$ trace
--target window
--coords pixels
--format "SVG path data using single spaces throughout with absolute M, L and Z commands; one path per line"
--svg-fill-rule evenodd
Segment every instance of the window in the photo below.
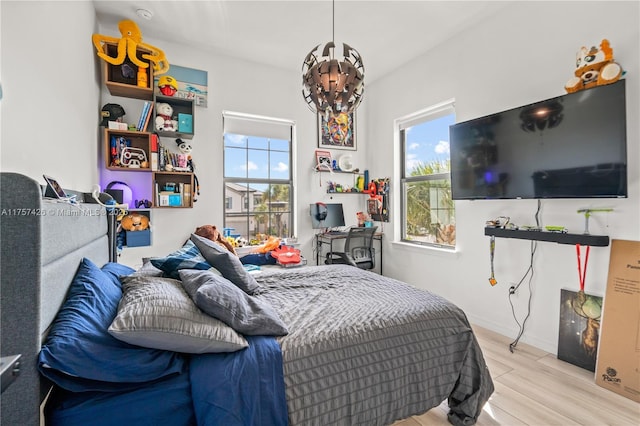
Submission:
M 224 228 L 231 228 L 231 235 L 245 237 L 248 241 L 258 238 L 258 233 L 284 238 L 293 236 L 293 192 L 292 153 L 294 126 L 292 122 L 288 121 L 228 112 L 223 115 L 224 123 L 224 194 L 227 208 L 224 219 Z
M 230 197 L 226 197 L 225 200 L 225 207 L 227 210 L 232 209 L 232 198 Z
M 395 120 L 400 144 L 401 221 L 401 241 L 422 245 L 432 245 L 449 248 L 455 248 L 455 214 L 454 203 L 451 196 L 449 147 L 449 126 L 455 123 L 455 114 L 453 101 L 447 101 L 399 120 Z

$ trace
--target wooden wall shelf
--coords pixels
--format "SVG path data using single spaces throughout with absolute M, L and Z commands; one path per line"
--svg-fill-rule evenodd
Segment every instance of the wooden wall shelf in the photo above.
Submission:
M 605 247 L 609 245 L 609 237 L 605 236 L 585 234 L 576 234 L 542 231 L 517 230 L 489 227 L 485 227 L 485 235 L 503 238 L 510 238 L 530 240 L 550 242 L 554 242 L 560 244 L 567 244 L 572 245 L 579 244 L 583 245 Z

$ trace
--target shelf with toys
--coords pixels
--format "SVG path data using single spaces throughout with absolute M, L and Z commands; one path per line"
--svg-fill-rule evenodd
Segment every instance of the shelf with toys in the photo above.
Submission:
M 144 171 L 149 172 L 151 169 L 150 160 L 151 134 L 146 132 L 142 132 L 104 128 L 103 133 L 105 166 L 107 170 L 130 171 Z
M 153 89 L 148 82 L 154 82 L 154 71 L 153 67 L 149 66 L 142 68 L 134 64 L 130 58 L 125 57 L 121 64 L 113 64 L 104 60 L 103 63 L 103 83 L 107 88 L 112 96 L 116 96 L 146 100 L 151 100 L 153 97 Z M 118 55 L 118 45 L 113 43 L 105 43 L 102 47 L 104 53 L 106 57 L 113 58 Z M 136 52 L 137 57 L 141 57 L 144 54 L 151 54 L 150 50 L 137 47 Z
M 141 41 L 142 35 L 136 23 L 129 20 L 123 20 L 118 23 L 121 38 L 94 33 L 92 39 L 97 55 L 102 61 L 102 79 L 111 96 L 140 100 L 140 117 L 137 123 L 123 124 L 124 108 L 116 103 L 106 104 L 101 111 L 103 131 L 102 135 L 103 155 L 101 180 L 129 180 L 148 190 L 145 197 L 153 193 L 150 208 L 169 207 L 192 208 L 197 189 L 197 178 L 194 174 L 190 153 L 184 153 L 179 145 L 180 153 L 162 146 L 159 136 L 173 138 L 192 139 L 193 133 L 194 101 L 172 96 L 177 93 L 178 83 L 174 78 L 164 74 L 170 69 L 163 50 Z M 124 179 L 113 172 L 146 172 L 146 175 L 131 175 L 132 179 Z M 160 112 L 168 112 L 166 120 Z
M 183 97 L 178 93 L 178 83 L 172 76 L 164 75 L 157 78 L 154 82 L 154 98 L 156 106 L 155 110 L 154 125 L 155 130 L 163 137 L 167 137 L 187 139 L 192 139 L 194 135 L 194 99 Z

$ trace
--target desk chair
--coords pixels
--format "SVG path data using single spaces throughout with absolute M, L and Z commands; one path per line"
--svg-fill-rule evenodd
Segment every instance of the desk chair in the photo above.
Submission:
M 346 238 L 343 252 L 330 252 L 326 254 L 325 264 L 346 264 L 363 269 L 373 269 L 375 265 L 375 250 L 373 247 L 373 237 L 377 229 L 377 226 L 372 227 L 351 227 Z

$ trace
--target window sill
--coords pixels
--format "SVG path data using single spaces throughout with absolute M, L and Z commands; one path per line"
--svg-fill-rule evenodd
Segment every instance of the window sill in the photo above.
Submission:
M 449 248 L 444 246 L 430 245 L 421 245 L 415 244 L 399 241 L 393 241 L 391 244 L 394 249 L 398 249 L 403 250 L 419 253 L 431 255 L 444 257 L 448 257 L 452 256 L 457 258 L 459 256 L 459 252 L 458 248 Z

